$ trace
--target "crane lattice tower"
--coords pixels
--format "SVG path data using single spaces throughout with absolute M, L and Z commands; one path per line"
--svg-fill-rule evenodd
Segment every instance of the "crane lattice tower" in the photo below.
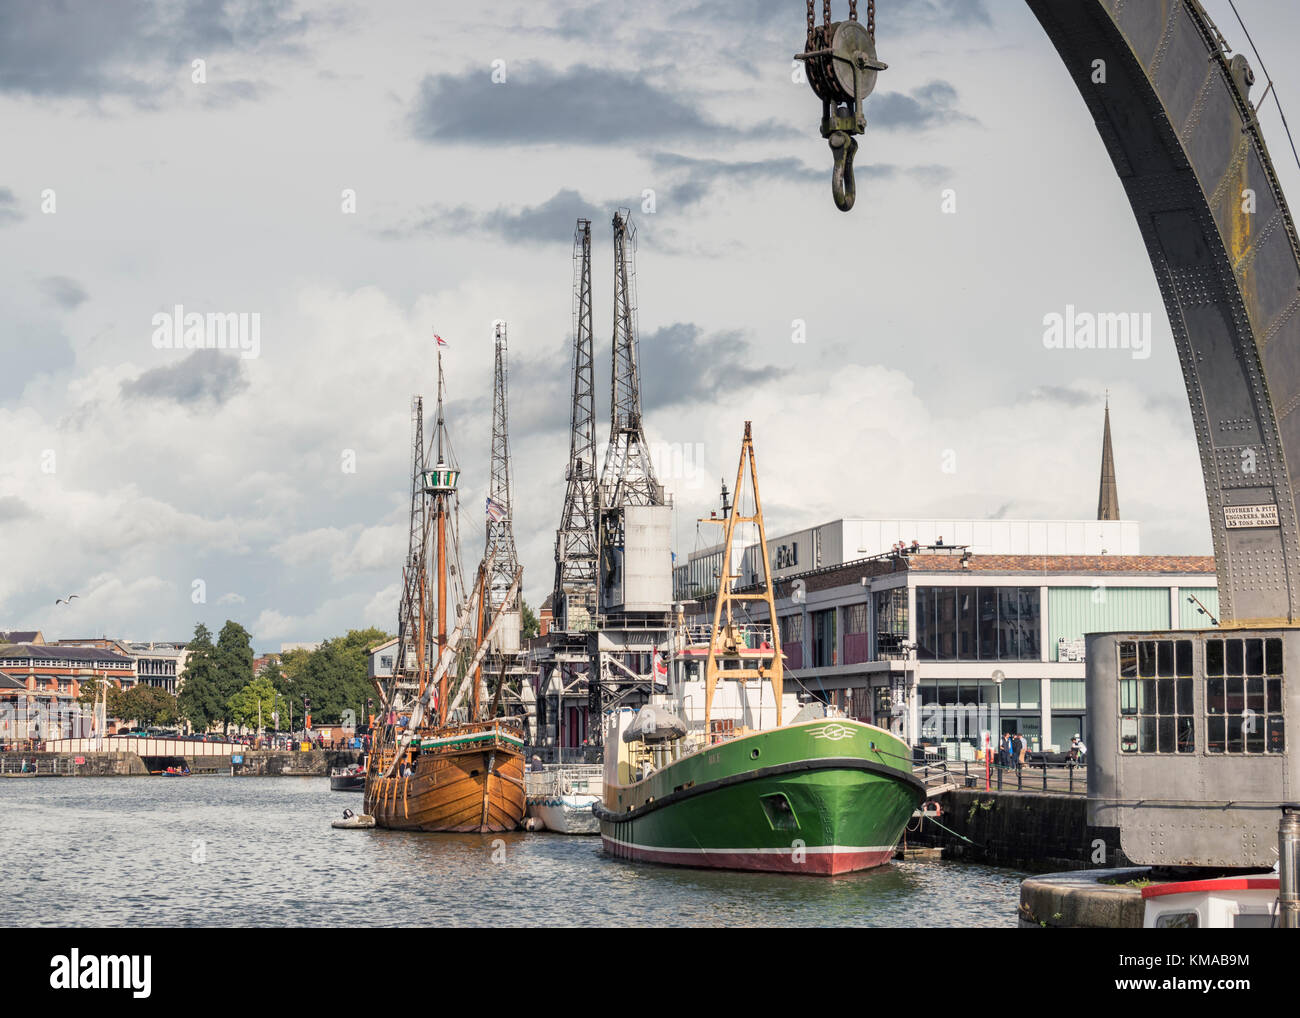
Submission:
M 596 534 L 597 484 L 595 457 L 594 384 L 591 272 L 591 221 L 578 219 L 574 239 L 573 324 L 574 346 L 570 445 L 562 519 L 557 532 L 555 581 L 552 602 L 557 628 L 569 631 L 595 617 L 597 546 Z

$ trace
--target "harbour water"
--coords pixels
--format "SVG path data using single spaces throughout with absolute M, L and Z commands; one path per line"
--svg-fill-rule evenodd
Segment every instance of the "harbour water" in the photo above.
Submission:
M 7 874 L 0 923 L 7 926 L 376 926 L 468 925 L 619 926 L 635 923 L 669 926 L 747 926 L 1015 927 L 1020 872 L 962 863 L 912 862 L 832 879 L 678 869 L 617 861 L 602 855 L 599 838 L 547 834 L 421 835 L 381 830 L 337 832 L 328 825 L 346 806 L 360 812 L 361 796 L 332 792 L 321 778 L 242 778 L 193 776 L 184 778 L 0 779 L 0 805 L 6 817 L 0 836 Z

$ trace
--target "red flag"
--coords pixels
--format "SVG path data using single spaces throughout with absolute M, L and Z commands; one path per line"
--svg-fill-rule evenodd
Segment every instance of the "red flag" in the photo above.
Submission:
M 435 334 L 435 339 L 438 346 L 443 347 L 450 345 L 439 335 Z

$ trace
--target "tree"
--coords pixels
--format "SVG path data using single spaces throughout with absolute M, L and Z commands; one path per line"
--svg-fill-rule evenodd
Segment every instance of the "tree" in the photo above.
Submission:
M 228 705 L 232 720 L 235 724 L 256 729 L 259 724 L 263 727 L 270 727 L 272 720 L 271 716 L 280 695 L 269 677 L 264 674 L 255 679 L 233 696 Z
M 251 645 L 251 635 L 240 624 L 228 619 L 218 637 L 214 655 L 216 688 L 222 706 L 221 719 L 226 731 L 232 719 L 229 706 L 231 698 L 253 680 L 253 653 Z
M 522 630 L 522 638 L 529 639 L 537 637 L 540 633 L 540 623 L 538 618 L 525 600 L 521 596 Z
M 102 682 L 107 683 L 107 697 L 106 716 L 110 718 L 120 718 L 125 716 L 121 710 L 121 703 L 123 692 L 117 685 L 105 679 L 97 678 L 92 678 L 80 683 L 78 702 L 82 707 L 93 711 L 98 701 L 100 694 L 100 686 Z
M 177 698 L 163 689 L 147 685 L 138 685 L 122 693 L 119 704 L 117 716 L 133 720 L 143 727 L 149 727 L 159 724 L 167 724 L 175 722 L 178 716 Z
M 375 697 L 375 690 L 368 677 L 368 649 L 392 638 L 384 631 L 374 628 L 362 630 L 350 630 L 346 635 L 327 640 L 315 651 L 289 651 L 282 658 L 284 675 L 282 691 L 295 702 L 295 711 L 300 711 L 304 697 L 310 700 L 313 719 L 325 723 L 339 722 L 349 709 L 359 719 L 364 719 L 367 700 Z
M 224 703 L 220 695 L 217 679 L 216 649 L 213 644 L 210 631 L 200 622 L 196 627 L 193 638 L 187 646 L 189 653 L 183 673 L 181 691 L 178 697 L 178 710 L 181 716 L 185 717 L 197 731 L 206 731 L 215 723 L 222 720 L 225 712 Z

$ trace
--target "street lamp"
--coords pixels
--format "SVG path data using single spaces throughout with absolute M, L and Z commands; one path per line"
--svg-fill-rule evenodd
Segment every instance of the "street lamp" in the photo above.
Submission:
M 1002 700 L 1002 696 L 1001 692 L 1003 683 L 1005 680 L 1005 673 L 999 669 L 995 669 L 992 673 L 991 677 L 997 689 L 998 697 L 998 707 L 994 726 L 997 730 L 995 733 L 999 741 L 999 746 L 1001 746 L 1001 730 L 1002 724 L 1001 720 Z

